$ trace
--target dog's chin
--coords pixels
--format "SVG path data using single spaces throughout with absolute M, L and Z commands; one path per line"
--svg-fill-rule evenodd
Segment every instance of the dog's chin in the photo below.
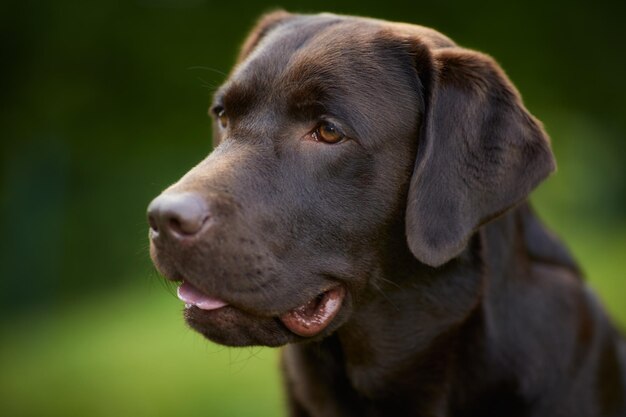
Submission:
M 191 328 L 197 331 L 213 342 L 220 344 L 234 347 L 260 345 L 274 347 L 297 341 L 298 337 L 283 326 L 277 318 L 256 316 L 231 306 L 225 306 L 216 310 L 206 311 L 194 306 L 185 307 L 184 314 L 186 321 Z
M 213 342 L 233 347 L 258 345 L 276 347 L 291 343 L 321 339 L 329 335 L 343 323 L 348 315 L 349 303 L 345 288 L 341 286 L 336 286 L 322 293 L 305 303 L 284 313 L 273 316 L 266 316 L 252 313 L 228 304 L 208 308 L 204 305 L 187 304 L 184 313 L 186 321 L 191 328 L 197 331 Z

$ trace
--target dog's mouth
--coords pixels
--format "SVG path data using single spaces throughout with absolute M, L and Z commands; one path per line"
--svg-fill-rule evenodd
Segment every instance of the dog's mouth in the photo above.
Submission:
M 345 295 L 345 290 L 343 286 L 337 286 L 320 294 L 311 300 L 304 304 L 291 310 L 280 316 L 280 319 L 287 328 L 294 333 L 300 336 L 307 337 L 312 337 L 324 330 L 336 315 L 340 309 Z
M 275 317 L 281 321 L 288 330 L 301 337 L 312 337 L 320 333 L 326 328 L 341 309 L 346 292 L 343 286 L 339 285 L 325 291 L 303 304 Z M 223 309 L 227 307 L 235 308 L 225 301 L 221 299 L 207 295 L 187 281 L 183 281 L 177 290 L 178 298 L 184 302 L 187 309 L 195 307 L 208 312 Z

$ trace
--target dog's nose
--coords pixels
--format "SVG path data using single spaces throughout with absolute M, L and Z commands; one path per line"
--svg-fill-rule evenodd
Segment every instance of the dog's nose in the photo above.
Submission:
M 206 202 L 197 194 L 190 192 L 182 193 L 164 193 L 154 199 L 150 204 L 148 208 L 148 218 L 153 238 L 162 234 L 179 239 L 192 236 L 198 233 L 209 218 L 209 211 Z

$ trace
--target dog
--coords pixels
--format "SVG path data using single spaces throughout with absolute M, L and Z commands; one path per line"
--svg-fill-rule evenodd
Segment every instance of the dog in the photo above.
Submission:
M 153 201 L 148 209 L 151 256 L 158 270 L 170 280 L 181 282 L 177 295 L 187 304 L 184 313 L 187 324 L 217 344 L 283 346 L 282 363 L 290 416 L 626 416 L 626 345 L 596 299 L 582 281 L 579 267 L 556 237 L 544 227 L 526 200 L 529 193 L 556 168 L 548 137 L 539 122 L 525 108 L 516 89 L 492 57 L 463 48 L 435 30 L 421 26 L 330 14 L 302 15 L 279 11 L 263 16 L 244 43 L 235 66 L 224 85 L 215 94 L 213 106 L 215 150 Z

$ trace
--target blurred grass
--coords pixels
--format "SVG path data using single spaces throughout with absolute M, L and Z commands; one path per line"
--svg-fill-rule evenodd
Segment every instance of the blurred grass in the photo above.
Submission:
M 185 327 L 181 314 L 181 303 L 165 291 L 153 285 L 127 287 L 123 292 L 87 298 L 62 311 L 42 312 L 33 317 L 24 317 L 2 326 L 3 339 L 0 349 L 0 415 L 15 417 L 61 416 L 65 417 L 176 416 L 279 416 L 283 407 L 278 376 L 277 350 L 258 348 L 230 349 L 212 344 Z

